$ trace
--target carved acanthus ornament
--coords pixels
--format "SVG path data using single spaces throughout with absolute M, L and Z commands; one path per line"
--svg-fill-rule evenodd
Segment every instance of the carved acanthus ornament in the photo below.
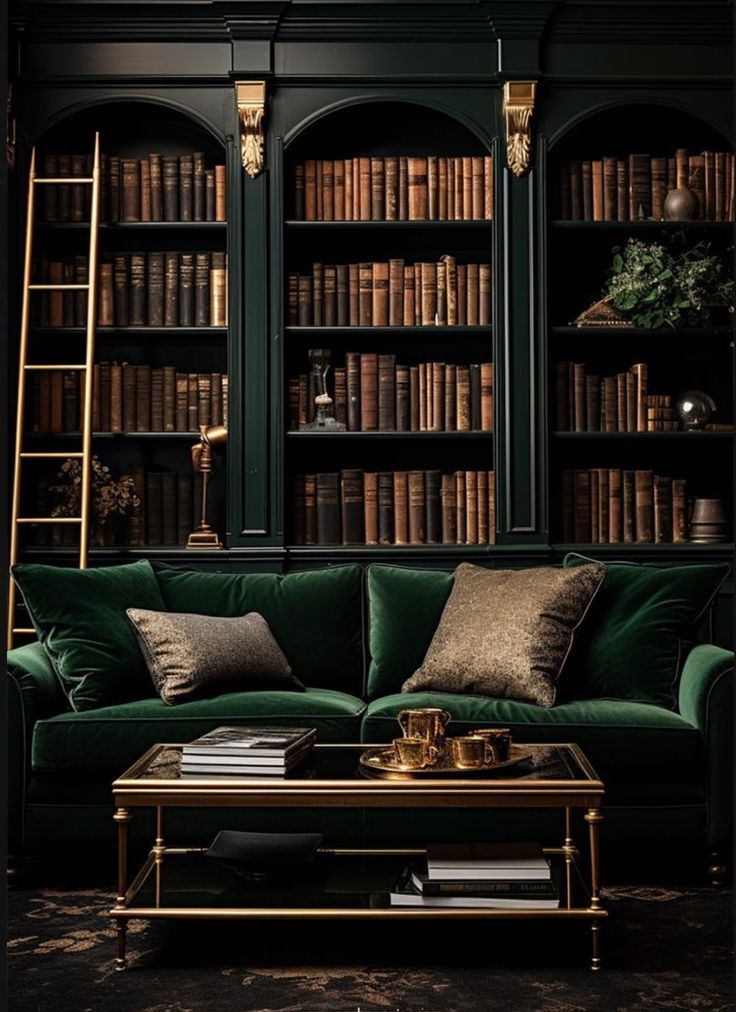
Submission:
M 253 81 L 251 82 L 236 82 L 236 98 L 240 128 L 240 142 L 242 167 L 254 179 L 262 172 L 264 165 L 264 126 L 266 81 Z
M 504 84 L 504 109 L 506 128 L 508 168 L 517 176 L 522 176 L 529 170 L 531 161 L 531 120 L 535 103 L 536 81 L 509 81 Z

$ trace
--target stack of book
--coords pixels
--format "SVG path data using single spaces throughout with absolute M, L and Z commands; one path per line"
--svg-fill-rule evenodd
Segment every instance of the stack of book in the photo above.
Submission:
M 183 776 L 224 776 L 247 777 L 259 776 L 272 777 L 284 776 L 306 757 L 316 741 L 316 732 L 314 728 L 290 727 L 225 726 L 218 728 L 182 747 L 181 772 Z
M 562 163 L 560 171 L 560 219 L 565 220 L 584 220 L 633 221 L 651 218 L 662 220 L 664 199 L 670 189 L 688 187 L 698 198 L 697 219 L 717 222 L 734 220 L 734 155 L 726 152 L 703 152 L 695 156 L 682 147 L 671 157 L 653 157 L 648 154 L 630 154 L 623 158 L 611 157 Z
M 206 168 L 204 152 L 163 156 L 155 152 L 142 160 L 101 154 L 100 203 L 100 220 L 104 222 L 197 221 L 227 221 L 225 164 Z M 73 181 L 75 177 L 92 177 L 92 156 L 87 154 L 47 154 L 43 162 L 44 175 L 48 178 L 70 177 L 70 184 L 43 187 L 40 220 L 49 223 L 89 220 L 91 187 Z
M 565 543 L 679 543 L 687 541 L 687 493 L 685 480 L 660 476 L 649 470 L 624 470 L 616 468 L 562 470 L 562 538 Z
M 333 369 L 335 419 L 346 426 L 347 431 L 493 431 L 493 363 L 456 364 L 440 362 L 425 362 L 410 366 L 396 363 L 396 354 L 357 353 L 347 352 L 344 365 Z M 313 373 L 303 373 L 289 381 L 290 430 L 302 429 L 314 420 L 316 387 Z
M 550 866 L 540 844 L 513 844 L 437 845 L 428 847 L 426 864 L 410 865 L 403 873 L 390 896 L 391 906 L 502 908 L 510 909 L 555 908 L 559 906 L 559 891 L 552 877 Z
M 491 220 L 493 216 L 493 158 L 488 156 L 443 157 L 431 155 L 427 157 L 388 156 L 324 160 L 308 160 L 295 166 L 295 190 L 294 211 L 296 220 L 316 221 L 415 220 Z
M 487 544 L 495 542 L 495 475 L 493 471 L 458 471 L 449 475 L 437 470 L 366 472 L 359 469 L 347 469 L 340 472 L 296 475 L 293 486 L 294 543 L 298 545 L 331 545 Z
M 649 394 L 647 389 L 649 368 L 647 363 L 636 363 L 626 372 L 604 377 L 588 373 L 585 363 L 561 362 L 556 365 L 556 430 L 561 431 L 588 432 L 628 432 L 675 431 L 680 428 L 675 416 L 671 394 Z
M 399 258 L 383 262 L 369 262 L 331 265 L 313 262 L 311 274 L 290 273 L 288 277 L 288 326 L 420 326 L 447 325 L 488 326 L 491 322 L 491 265 L 487 263 L 458 264 L 455 257 L 447 254 L 437 262 L 420 262 L 409 264 Z

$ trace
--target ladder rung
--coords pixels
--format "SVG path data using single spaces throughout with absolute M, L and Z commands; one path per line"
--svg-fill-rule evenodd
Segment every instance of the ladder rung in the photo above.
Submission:
M 84 457 L 84 453 L 75 451 L 71 452 L 53 451 L 55 452 L 21 452 L 20 457 L 24 459 L 54 459 L 61 458 L 65 459 L 72 458 L 80 459 Z
M 31 284 L 28 286 L 29 290 L 46 291 L 55 291 L 88 290 L 91 286 L 85 282 L 84 284 L 78 283 L 54 283 L 42 284 Z
M 35 371 L 53 371 L 68 370 L 83 371 L 87 369 L 86 363 L 63 363 L 61 364 L 28 364 L 24 365 L 24 370 Z
M 16 518 L 14 523 L 21 524 L 51 524 L 56 523 L 67 524 L 82 523 L 82 517 L 32 517 L 30 518 Z
M 62 184 L 73 185 L 82 183 L 89 184 L 93 183 L 93 177 L 37 177 L 31 181 L 35 184 L 45 185 L 58 185 Z
M 36 635 L 36 630 L 32 628 L 13 628 L 12 630 L 13 634 L 34 635 Z

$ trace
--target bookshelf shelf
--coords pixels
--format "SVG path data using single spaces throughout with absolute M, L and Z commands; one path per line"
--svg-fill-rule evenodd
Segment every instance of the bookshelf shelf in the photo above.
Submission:
M 735 433 L 731 431 L 663 431 L 641 432 L 572 432 L 562 431 L 551 433 L 552 438 L 562 441 L 612 441 L 616 440 L 639 441 L 645 442 L 676 439 L 680 441 L 694 444 L 700 441 L 732 441 Z
M 492 220 L 405 220 L 317 221 L 286 220 L 285 225 L 287 229 L 297 231 L 372 231 L 377 230 L 398 231 L 411 230 L 454 231 L 468 230 L 479 231 L 491 231 L 493 226 Z
M 439 439 L 443 440 L 450 439 L 458 440 L 479 439 L 493 440 L 493 432 L 473 430 L 465 431 L 358 431 L 334 431 L 330 432 L 296 431 L 287 431 L 287 437 L 291 439 L 319 440 L 328 439 L 374 439 L 407 440 L 417 439 L 424 440 Z
M 605 221 L 575 221 L 554 219 L 548 223 L 553 230 L 568 231 L 584 231 L 592 232 L 612 230 L 620 231 L 647 232 L 665 230 L 669 232 L 681 230 L 696 232 L 700 231 L 719 232 L 727 233 L 734 230 L 734 222 L 692 221 L 674 221 L 658 220 L 624 221 L 609 220 Z
M 413 326 L 369 326 L 320 327 L 306 326 L 286 326 L 285 331 L 286 335 L 296 337 L 333 337 L 368 334 L 377 335 L 423 335 L 476 335 L 491 336 L 492 326 L 477 326 L 447 325 L 437 326 L 433 325 Z

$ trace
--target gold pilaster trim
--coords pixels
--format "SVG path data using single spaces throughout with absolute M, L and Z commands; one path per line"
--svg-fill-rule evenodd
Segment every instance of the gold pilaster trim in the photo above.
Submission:
M 511 171 L 519 177 L 529 171 L 531 160 L 531 120 L 535 105 L 536 81 L 509 81 L 504 84 L 504 112 L 506 128 L 507 162 Z
M 235 82 L 237 108 L 240 127 L 240 143 L 242 167 L 252 178 L 256 178 L 264 169 L 264 128 L 266 85 L 265 81 Z

